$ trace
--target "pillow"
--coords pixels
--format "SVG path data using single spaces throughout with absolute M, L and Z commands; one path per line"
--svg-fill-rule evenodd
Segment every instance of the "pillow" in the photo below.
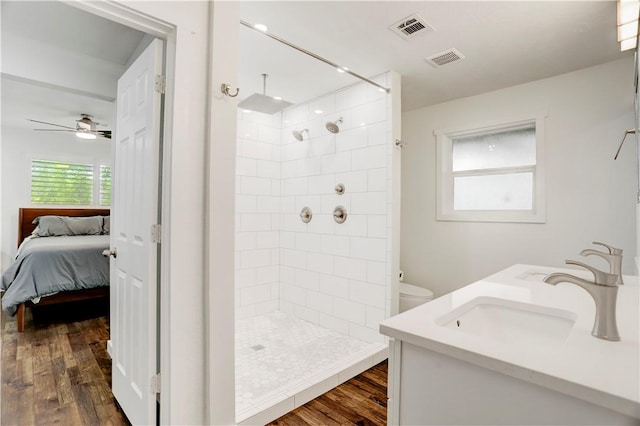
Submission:
M 80 217 L 54 216 L 43 216 L 38 218 L 37 236 L 63 236 L 86 235 L 99 235 L 102 231 L 102 216 Z
M 110 216 L 102 216 L 103 220 L 102 233 L 105 234 L 110 234 Z

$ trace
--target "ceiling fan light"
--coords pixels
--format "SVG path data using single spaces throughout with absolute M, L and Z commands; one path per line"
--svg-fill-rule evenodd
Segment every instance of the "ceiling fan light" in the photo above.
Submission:
M 97 138 L 97 137 L 95 134 L 87 132 L 79 131 L 75 133 L 76 137 L 87 140 L 93 140 Z

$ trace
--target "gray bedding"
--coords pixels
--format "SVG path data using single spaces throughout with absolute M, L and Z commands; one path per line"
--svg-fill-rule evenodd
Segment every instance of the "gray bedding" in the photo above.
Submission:
M 3 274 L 0 289 L 5 291 L 2 300 L 2 309 L 13 316 L 19 304 L 32 299 L 64 291 L 109 286 L 109 259 L 102 255 L 102 251 L 109 248 L 109 235 L 84 235 L 82 236 L 64 236 L 29 238 L 25 240 L 19 249 L 15 261 Z

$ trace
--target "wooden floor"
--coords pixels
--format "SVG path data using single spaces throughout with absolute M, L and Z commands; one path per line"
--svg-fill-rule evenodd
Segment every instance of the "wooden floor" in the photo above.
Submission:
M 28 308 L 24 333 L 17 333 L 15 319 L 2 314 L 2 387 L 0 419 L 2 425 L 129 425 L 127 419 L 116 404 L 110 389 L 111 375 L 111 361 L 106 351 L 106 342 L 109 336 L 108 304 L 103 301 L 88 301 L 73 305 L 41 307 L 35 310 L 35 317 Z M 383 362 L 369 370 L 275 421 L 270 425 L 360 425 L 386 425 L 387 363 Z

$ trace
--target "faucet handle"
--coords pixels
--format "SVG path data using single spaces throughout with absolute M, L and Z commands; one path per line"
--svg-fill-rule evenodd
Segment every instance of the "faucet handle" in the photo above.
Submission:
M 591 242 L 595 245 L 599 245 L 605 247 L 609 252 L 609 254 L 616 255 L 622 255 L 623 251 L 622 249 L 613 247 L 607 244 L 600 242 L 593 241 L 595 242 Z
M 572 260 L 566 260 L 565 263 L 582 267 L 590 271 L 594 276 L 594 284 L 608 286 L 616 286 L 618 276 L 596 269 L 591 266 L 578 261 Z

